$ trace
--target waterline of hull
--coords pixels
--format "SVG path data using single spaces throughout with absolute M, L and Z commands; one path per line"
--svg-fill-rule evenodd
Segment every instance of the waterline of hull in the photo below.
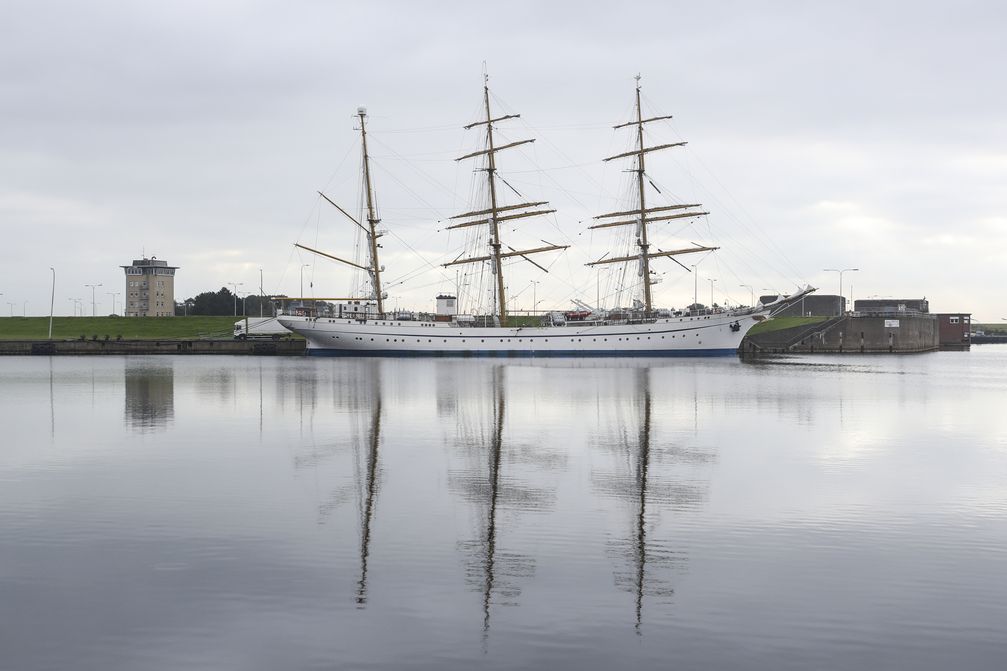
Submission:
M 313 356 L 494 357 L 608 357 L 673 356 L 682 357 L 729 356 L 737 351 L 743 337 L 762 315 L 724 314 L 706 316 L 664 319 L 640 323 L 595 324 L 571 325 L 560 327 L 460 327 L 456 324 L 428 322 L 400 322 L 388 320 L 361 321 L 350 319 L 280 317 L 280 323 L 307 339 L 307 354 Z
M 736 356 L 738 352 L 737 348 L 710 349 L 652 350 L 481 350 L 455 351 L 440 350 L 428 351 L 412 351 L 389 349 L 362 350 L 323 348 L 316 347 L 305 350 L 308 356 L 325 357 L 415 357 L 448 358 L 529 358 L 548 357 L 561 358 L 664 357 L 715 357 Z

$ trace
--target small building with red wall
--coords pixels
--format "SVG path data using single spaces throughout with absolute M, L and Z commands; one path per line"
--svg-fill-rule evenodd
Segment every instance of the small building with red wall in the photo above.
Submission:
M 940 349 L 945 350 L 968 350 L 970 346 L 971 313 L 938 313 Z

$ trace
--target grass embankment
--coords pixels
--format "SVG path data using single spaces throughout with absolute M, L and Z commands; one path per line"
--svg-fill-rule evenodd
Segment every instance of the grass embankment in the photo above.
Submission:
M 507 315 L 507 325 L 513 327 L 537 327 L 542 325 L 542 317 L 537 315 Z
M 802 317 L 800 316 L 791 316 L 787 317 L 775 318 L 761 322 L 748 331 L 748 335 L 756 335 L 802 326 L 823 322 L 830 318 L 823 316 Z
M 113 341 L 119 336 L 127 340 L 160 340 L 214 338 L 233 338 L 233 325 L 237 318 L 228 316 L 151 317 L 135 318 L 107 317 L 54 317 L 52 338 L 58 340 L 77 339 L 83 335 L 89 341 L 95 336 L 103 340 L 106 335 Z M 0 322 L 0 340 L 44 340 L 48 337 L 49 317 L 1 317 Z
M 1002 322 L 998 323 L 973 323 L 971 326 L 973 330 L 980 330 L 989 335 L 1007 335 L 1007 322 Z

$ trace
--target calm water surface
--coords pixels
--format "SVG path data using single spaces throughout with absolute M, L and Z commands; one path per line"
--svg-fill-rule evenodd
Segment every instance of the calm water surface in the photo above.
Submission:
M 1007 347 L 990 345 L 959 353 L 901 356 L 800 357 L 750 363 L 734 359 L 596 361 L 360 360 L 229 357 L 4 357 L 0 366 L 0 669 L 468 669 L 472 668 L 1001 669 L 1007 654 Z

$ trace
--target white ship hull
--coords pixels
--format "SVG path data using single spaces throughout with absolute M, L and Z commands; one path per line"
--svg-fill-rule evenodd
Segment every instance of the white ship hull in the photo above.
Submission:
M 450 323 L 313 317 L 281 316 L 277 319 L 285 327 L 307 339 L 307 355 L 322 356 L 480 356 L 718 356 L 735 354 L 749 329 L 769 315 L 767 310 L 717 313 L 692 317 L 662 318 L 641 323 L 569 323 L 564 326 L 542 327 L 469 327 Z

